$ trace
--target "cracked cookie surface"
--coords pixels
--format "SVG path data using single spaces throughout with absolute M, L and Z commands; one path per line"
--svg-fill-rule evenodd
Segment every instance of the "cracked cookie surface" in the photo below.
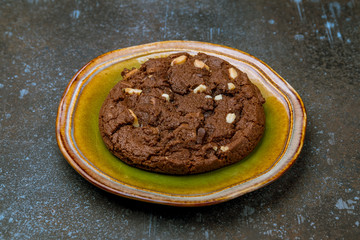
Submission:
M 139 69 L 125 69 L 122 73 L 123 79 L 110 92 L 103 104 L 99 116 L 99 126 L 102 137 L 107 147 L 113 154 L 126 163 L 132 166 L 156 172 L 181 175 L 199 173 L 214 170 L 239 161 L 253 151 L 263 135 L 265 126 L 265 116 L 263 105 L 265 101 L 257 87 L 251 83 L 246 74 L 237 69 L 222 59 L 201 53 L 194 56 L 184 53 L 177 53 L 164 58 L 151 59 L 142 64 Z

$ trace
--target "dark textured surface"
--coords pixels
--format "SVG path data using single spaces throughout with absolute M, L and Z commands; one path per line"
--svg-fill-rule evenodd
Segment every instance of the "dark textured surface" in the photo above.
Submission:
M 288 1 L 118 1 L 72 1 L 29 0 L 25 1 L 0 1 L 0 134 L 1 138 L 0 193 L 0 239 L 246 239 L 356 239 L 360 234 L 360 165 L 359 107 L 360 87 L 360 7 L 357 1 L 292 0 Z M 71 168 L 57 147 L 55 135 L 55 122 L 58 103 L 67 84 L 76 71 L 93 58 L 108 51 L 139 44 L 170 39 L 198 40 L 220 44 L 243 50 L 263 60 L 289 82 L 303 98 L 309 116 L 305 145 L 296 164 L 279 180 L 264 188 L 228 202 L 210 207 L 183 209 L 148 204 L 113 196 L 91 185 Z

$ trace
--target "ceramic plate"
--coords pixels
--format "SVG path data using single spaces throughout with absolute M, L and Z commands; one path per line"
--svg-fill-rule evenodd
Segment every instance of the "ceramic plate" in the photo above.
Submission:
M 181 41 L 166 41 L 137 46 L 113 51 L 100 56 L 89 62 L 72 78 L 65 91 L 59 106 L 56 127 L 57 140 L 60 149 L 70 165 L 86 179 L 95 185 L 109 192 L 125 197 L 143 201 L 176 206 L 201 206 L 215 204 L 229 200 L 265 186 L 280 177 L 294 162 L 298 156 L 303 144 L 306 125 L 306 113 L 302 100 L 292 87 L 266 64 L 251 55 L 235 49 L 203 42 Z M 108 151 L 103 142 L 98 127 L 98 116 L 101 105 L 112 87 L 122 79 L 120 72 L 125 68 L 138 67 L 149 58 L 163 57 L 176 52 L 187 52 L 191 54 L 201 52 L 221 58 L 247 73 L 251 81 L 258 86 L 266 100 L 264 105 L 266 117 L 266 128 L 264 136 L 255 150 L 245 159 L 237 163 L 211 172 L 186 176 L 177 176 L 154 173 L 138 169 L 127 165 L 115 157 Z

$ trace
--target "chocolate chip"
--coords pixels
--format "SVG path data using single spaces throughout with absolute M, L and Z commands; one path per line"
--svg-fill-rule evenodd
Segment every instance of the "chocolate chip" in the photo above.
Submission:
M 203 128 L 199 128 L 197 131 L 197 137 L 196 141 L 198 144 L 202 144 L 204 141 L 206 133 L 206 130 Z

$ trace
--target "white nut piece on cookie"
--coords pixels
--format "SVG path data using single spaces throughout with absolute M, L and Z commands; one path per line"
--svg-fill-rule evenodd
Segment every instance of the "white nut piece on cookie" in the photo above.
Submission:
M 171 65 L 172 66 L 185 63 L 186 59 L 187 61 L 187 56 L 183 55 L 180 56 L 172 60 Z
M 210 95 L 206 95 L 205 98 L 212 99 L 212 96 Z
M 193 91 L 195 92 L 193 93 L 201 93 L 205 91 L 206 91 L 207 87 L 205 85 L 201 84 L 200 85 L 196 87 Z
M 233 67 L 229 68 L 229 75 L 231 79 L 235 79 L 238 75 L 237 71 L 233 68 L 231 68 Z
M 126 93 L 130 95 L 137 94 L 135 95 L 140 95 L 142 92 L 143 91 L 139 89 L 127 88 L 126 88 L 124 89 L 125 93 Z
M 130 77 L 136 73 L 139 72 L 139 69 L 135 69 L 137 68 L 133 69 L 127 73 L 125 74 L 124 79 L 124 80 Z
M 218 149 L 218 147 L 216 146 L 214 146 L 212 147 L 214 151 L 217 151 Z
M 130 109 L 128 109 L 131 114 L 134 118 L 133 124 L 131 124 L 135 127 L 139 127 L 139 124 L 138 119 L 134 112 Z
M 229 147 L 227 146 L 221 146 L 220 149 L 221 151 L 225 152 L 229 150 Z
M 237 87 L 232 83 L 228 83 L 228 88 L 229 90 L 233 90 Z
M 222 95 L 220 94 L 214 97 L 216 98 L 213 99 L 217 100 L 215 101 L 222 100 Z
M 206 65 L 203 61 L 196 59 L 195 58 L 194 65 L 195 67 L 203 69 L 201 68 L 204 68 L 209 71 L 209 69 L 210 69 L 208 65 Z
M 234 122 L 236 118 L 236 114 L 234 113 L 228 113 L 226 117 L 226 122 L 229 123 L 233 123 Z
M 170 96 L 167 94 L 165 93 L 161 95 L 162 97 L 166 99 L 166 101 L 170 102 L 168 101 L 170 101 Z

